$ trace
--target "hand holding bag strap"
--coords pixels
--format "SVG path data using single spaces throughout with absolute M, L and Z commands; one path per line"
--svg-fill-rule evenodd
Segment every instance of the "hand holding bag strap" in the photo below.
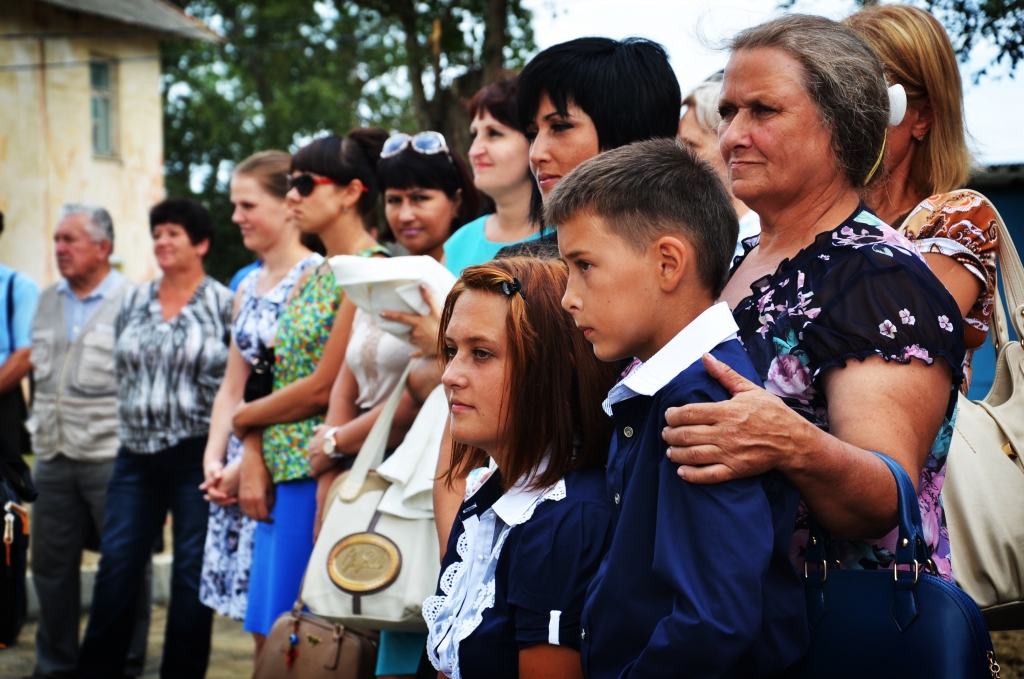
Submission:
M 409 362 L 400 379 L 366 438 L 339 492 L 339 497 L 346 502 L 352 502 L 357 498 L 370 470 L 376 467 L 383 461 L 392 422 L 399 402 L 404 391 L 413 362 Z

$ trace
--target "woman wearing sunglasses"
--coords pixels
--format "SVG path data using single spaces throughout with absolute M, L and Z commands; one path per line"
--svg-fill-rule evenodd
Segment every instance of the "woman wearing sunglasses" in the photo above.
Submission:
M 232 423 L 236 436 L 244 441 L 239 498 L 244 514 L 260 522 L 256 529 L 245 629 L 257 636 L 257 654 L 275 619 L 294 604 L 312 548 L 316 500 L 316 482 L 312 477 L 306 445 L 327 408 L 331 389 L 343 361 L 355 307 L 341 305 L 343 291 L 337 287 L 330 267 L 325 264 L 308 270 L 295 284 L 288 302 L 279 314 L 274 342 L 274 381 L 272 394 L 242 405 L 235 412 Z M 378 190 L 375 165 L 387 133 L 378 129 L 357 129 L 344 138 L 332 136 L 316 140 L 293 155 L 286 203 L 292 219 L 301 232 L 319 235 L 329 257 L 337 255 L 387 256 L 387 252 L 368 234 L 368 227 L 373 226 Z

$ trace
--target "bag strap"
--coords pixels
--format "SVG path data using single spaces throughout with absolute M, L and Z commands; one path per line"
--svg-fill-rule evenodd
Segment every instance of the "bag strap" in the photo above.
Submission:
M 886 464 L 896 480 L 898 499 L 899 530 L 895 558 L 895 564 L 913 566 L 917 563 L 916 569 L 927 563 L 928 557 L 917 494 L 909 476 L 900 464 L 886 455 L 871 450 L 871 452 Z M 826 531 L 811 517 L 809 517 L 809 532 L 805 552 L 805 561 L 809 563 L 821 563 L 825 561 L 825 545 L 827 541 Z
M 339 497 L 346 502 L 354 501 L 358 496 L 370 470 L 380 465 L 386 449 L 391 427 L 399 402 L 404 391 L 413 362 L 411 360 L 406 367 L 383 409 L 367 436 L 353 465 L 339 491 Z

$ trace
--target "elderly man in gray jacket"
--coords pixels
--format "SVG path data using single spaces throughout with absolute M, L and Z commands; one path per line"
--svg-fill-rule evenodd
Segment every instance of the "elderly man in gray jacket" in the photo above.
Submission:
M 102 535 L 107 488 L 119 442 L 113 354 L 115 317 L 130 283 L 109 264 L 114 238 L 112 220 L 105 208 L 87 203 L 69 203 L 62 207 L 54 236 L 57 264 L 63 279 L 42 292 L 32 328 L 32 360 L 35 382 L 33 447 L 36 457 L 34 472 L 39 494 L 32 511 L 31 564 L 40 606 L 34 678 L 75 677 L 79 643 L 81 557 L 84 548 L 97 549 L 96 539 Z M 149 591 L 139 592 L 139 611 L 129 664 L 131 675 L 142 674 L 149 619 Z

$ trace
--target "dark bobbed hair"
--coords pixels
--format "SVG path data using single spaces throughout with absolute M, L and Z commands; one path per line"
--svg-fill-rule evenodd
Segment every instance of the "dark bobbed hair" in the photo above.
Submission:
M 292 155 L 290 172 L 308 172 L 327 177 L 342 185 L 346 185 L 358 178 L 369 191 L 362 194 L 356 205 L 368 228 L 376 226 L 376 208 L 380 192 L 376 177 L 376 166 L 384 143 L 389 136 L 385 130 L 378 128 L 357 128 L 350 131 L 344 138 L 334 135 L 315 140 Z
M 700 279 L 714 300 L 718 298 L 726 283 L 739 229 L 737 217 L 729 194 L 714 168 L 706 161 L 676 140 L 654 139 L 635 143 L 603 153 L 582 163 L 557 184 L 544 208 L 549 223 L 563 224 L 579 214 L 593 214 L 603 218 L 608 229 L 620 237 L 631 250 L 640 254 L 661 236 L 676 234 L 685 238 L 698 254 L 696 264 Z
M 546 93 L 560 114 L 566 115 L 569 102 L 581 108 L 593 120 L 598 134 L 599 148 L 604 151 L 645 139 L 675 137 L 678 128 L 681 91 L 664 47 L 657 43 L 643 38 L 629 38 L 620 41 L 598 37 L 588 37 L 565 42 L 544 50 L 528 63 L 519 76 L 517 103 L 517 119 L 524 133 L 533 124 L 542 96 Z
M 728 45 L 733 52 L 763 48 L 778 48 L 802 65 L 804 73 L 804 88 L 818 110 L 823 124 L 830 132 L 836 165 L 858 190 L 880 177 L 882 173 L 874 171 L 882 151 L 889 118 L 889 99 L 882 63 L 866 42 L 850 28 L 825 17 L 800 14 L 793 14 L 771 20 L 740 32 Z M 805 159 L 817 163 L 819 159 Z
M 186 232 L 192 245 L 197 245 L 204 241 L 209 241 L 211 248 L 207 254 L 212 250 L 215 231 L 209 214 L 203 206 L 194 200 L 183 198 L 169 198 L 153 206 L 149 215 L 151 235 L 157 225 L 172 223 L 181 226 Z
M 393 157 L 379 159 L 377 167 L 377 180 L 382 194 L 388 189 L 407 189 L 416 188 L 442 190 L 450 200 L 455 200 L 457 192 L 461 190 L 461 204 L 459 212 L 451 226 L 451 234 L 479 215 L 481 201 L 480 194 L 475 186 L 470 168 L 455 150 L 450 150 L 451 162 L 445 153 L 423 154 L 408 147 Z M 381 238 L 391 239 L 390 225 L 386 225 L 386 229 L 381 231 Z
M 468 114 L 471 121 L 485 110 L 498 122 L 516 130 L 521 130 L 517 120 L 516 99 L 518 88 L 518 76 L 512 70 L 502 70 L 495 82 L 480 89 L 465 105 Z M 542 225 L 543 197 L 538 185 L 533 179 L 532 172 L 527 170 L 531 181 L 530 218 L 531 222 L 537 225 Z M 491 211 L 493 205 L 487 205 L 487 211 Z
M 568 269 L 563 261 L 516 257 L 466 268 L 446 299 L 441 318 L 438 341 L 440 357 L 446 355 L 444 336 L 459 297 L 468 289 L 499 295 L 508 301 L 506 328 L 508 341 L 506 431 L 501 478 L 507 489 L 524 477 L 530 478 L 530 488 L 549 488 L 570 471 L 587 466 L 605 466 L 613 423 L 602 410 L 602 402 L 618 376 L 614 365 L 597 360 L 590 345 L 560 303 L 568 280 Z M 487 454 L 482 450 L 453 440 L 451 466 L 446 477 L 447 484 L 486 464 Z M 524 296 L 504 294 L 501 284 L 513 282 L 513 276 L 521 282 Z M 550 456 L 544 473 L 535 474 L 545 456 Z
M 486 85 L 476 92 L 464 105 L 471 121 L 483 111 L 486 111 L 499 122 L 507 126 L 520 129 L 517 121 L 516 100 L 518 85 L 518 77 L 515 72 L 508 70 L 501 70 L 494 83 Z

